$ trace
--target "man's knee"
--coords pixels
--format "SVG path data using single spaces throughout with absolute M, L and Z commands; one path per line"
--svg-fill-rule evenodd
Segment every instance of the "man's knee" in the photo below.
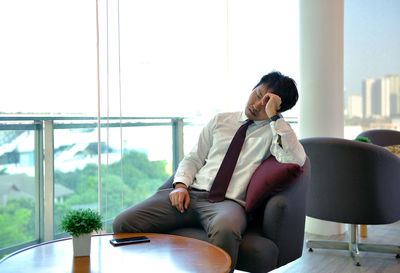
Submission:
M 211 241 L 218 240 L 224 240 L 229 238 L 233 238 L 240 241 L 242 237 L 242 233 L 244 232 L 245 228 L 245 222 L 239 221 L 236 220 L 228 217 L 218 217 L 218 219 L 214 219 L 214 220 L 208 231 L 208 235 L 211 240 Z
M 129 220 L 128 216 L 123 214 L 125 213 L 123 212 L 118 215 L 115 218 L 113 222 L 113 232 L 116 233 L 135 233 L 139 232 L 135 226 Z
M 237 239 L 241 240 L 241 236 L 242 234 L 241 230 L 238 229 L 234 227 L 228 226 L 222 226 L 218 227 L 214 227 L 211 231 L 210 229 L 209 236 L 211 238 L 215 238 L 219 237 L 223 238 L 232 237 L 232 236 L 236 238 Z
M 113 232 L 116 233 L 123 233 L 123 229 L 122 226 L 123 226 L 119 218 L 118 219 L 118 215 L 114 220 L 113 225 Z
M 167 206 L 169 201 L 168 196 L 168 191 L 164 190 L 158 192 L 154 195 L 147 199 L 125 210 L 115 217 L 113 224 L 113 229 L 114 233 L 133 233 L 148 232 L 152 232 L 154 224 L 151 222 L 157 222 L 158 219 L 157 214 L 160 214 L 156 211 L 160 210 L 160 207 Z

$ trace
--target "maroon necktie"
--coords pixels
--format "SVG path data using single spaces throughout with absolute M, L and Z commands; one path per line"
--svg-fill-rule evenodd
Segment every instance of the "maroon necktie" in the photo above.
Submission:
M 225 156 L 217 173 L 214 181 L 209 193 L 208 198 L 210 202 L 218 202 L 223 201 L 234 170 L 240 153 L 246 136 L 246 131 L 249 125 L 254 122 L 251 120 L 249 120 L 239 128 L 234 136 L 232 140 Z

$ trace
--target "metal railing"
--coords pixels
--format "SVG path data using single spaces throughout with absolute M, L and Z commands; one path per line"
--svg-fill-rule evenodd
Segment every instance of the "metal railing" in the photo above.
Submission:
M 97 117 L 67 116 L 3 116 L 0 116 L 0 131 L 30 130 L 34 132 L 35 192 L 35 240 L 0 249 L 0 257 L 6 254 L 11 253 L 25 247 L 54 239 L 54 130 L 65 129 L 81 129 L 98 128 L 98 122 Z M 184 155 L 183 136 L 184 126 L 198 126 L 203 124 L 188 122 L 184 122 L 185 118 L 181 117 L 109 117 L 100 119 L 100 128 L 127 127 L 171 126 L 172 150 L 172 166 L 173 172 L 177 167 Z M 297 124 L 297 118 L 285 118 L 290 124 Z
M 35 244 L 54 239 L 54 131 L 60 129 L 81 129 L 98 128 L 99 125 L 97 117 L 67 116 L 0 116 L 0 131 L 12 131 L 21 130 L 34 131 L 34 147 L 35 191 L 35 240 L 0 249 L 0 257 L 6 254 L 11 253 L 19 249 Z M 174 171 L 183 157 L 183 138 L 184 118 L 180 117 L 106 117 L 100 119 L 100 128 L 125 127 L 169 126 L 171 126 L 172 150 L 172 167 Z

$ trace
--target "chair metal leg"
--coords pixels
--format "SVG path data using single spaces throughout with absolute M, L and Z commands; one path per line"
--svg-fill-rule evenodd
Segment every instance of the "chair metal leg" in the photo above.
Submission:
M 392 245 L 378 244 L 358 243 L 358 230 L 357 225 L 348 224 L 348 242 L 332 241 L 313 240 L 309 240 L 306 242 L 306 246 L 311 252 L 313 248 L 322 249 L 347 250 L 349 250 L 353 258 L 356 266 L 360 266 L 360 251 L 374 252 L 385 253 L 389 253 L 396 254 L 396 258 L 400 258 L 400 246 Z
M 400 257 L 400 246 L 393 245 L 379 244 L 374 244 L 360 243 L 358 244 L 360 251 L 376 252 L 383 253 L 387 253 L 398 254 L 396 255 L 397 259 L 399 254 Z
M 354 260 L 356 266 L 360 266 L 360 256 L 358 244 L 358 232 L 357 225 L 350 225 L 349 223 L 348 228 L 348 243 L 349 249 Z
M 349 248 L 348 243 L 344 242 L 335 241 L 331 241 L 325 240 L 327 241 L 317 240 L 308 240 L 306 243 L 306 247 L 311 249 L 316 248 L 321 249 L 325 249 L 344 250 L 348 250 Z

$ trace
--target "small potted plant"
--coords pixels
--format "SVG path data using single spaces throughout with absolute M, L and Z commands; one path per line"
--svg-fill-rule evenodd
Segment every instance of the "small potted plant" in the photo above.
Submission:
M 368 143 L 372 143 L 370 139 L 366 137 L 359 136 L 354 139 L 356 141 Z
M 89 209 L 80 209 L 78 210 L 69 210 L 66 215 L 63 216 L 62 221 L 60 225 L 60 229 L 69 233 L 72 235 L 74 254 L 74 256 L 90 256 L 91 234 L 94 231 L 99 232 L 102 228 L 102 218 L 96 211 Z

